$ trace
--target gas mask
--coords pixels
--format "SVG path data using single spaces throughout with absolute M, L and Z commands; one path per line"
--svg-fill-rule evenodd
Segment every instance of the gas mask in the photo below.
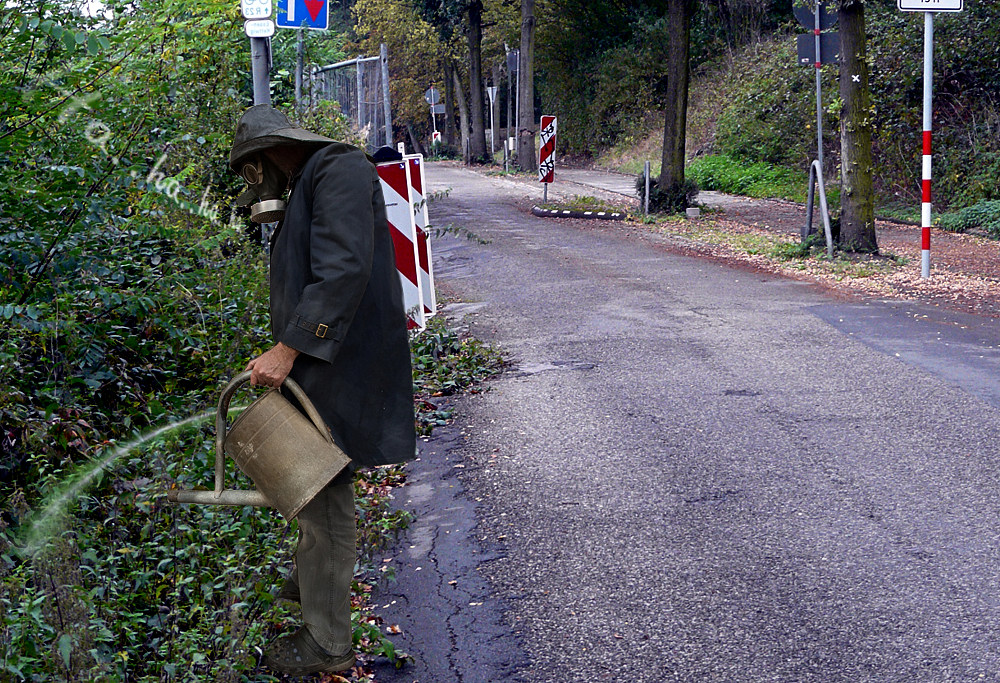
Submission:
M 242 206 L 249 204 L 256 198 L 256 202 L 251 205 L 251 220 L 262 224 L 280 221 L 284 215 L 287 204 L 281 198 L 287 188 L 289 181 L 288 174 L 283 171 L 272 161 L 263 154 L 256 154 L 241 161 L 239 172 L 248 185 L 248 189 L 237 199 L 237 205 Z

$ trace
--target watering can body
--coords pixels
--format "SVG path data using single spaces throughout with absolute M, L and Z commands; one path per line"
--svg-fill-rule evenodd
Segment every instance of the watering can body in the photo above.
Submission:
M 335 443 L 317 411 L 301 389 L 292 379 L 286 379 L 284 384 L 306 412 L 307 417 L 276 389 L 271 389 L 251 404 L 227 430 L 227 414 L 232 395 L 238 387 L 249 380 L 251 373 L 245 372 L 231 381 L 221 394 L 216 419 L 215 491 L 170 490 L 167 498 L 173 502 L 209 504 L 275 506 L 286 519 L 293 519 L 306 504 L 349 464 L 349 459 Z M 227 453 L 254 482 L 257 490 L 249 491 L 224 488 L 225 457 Z

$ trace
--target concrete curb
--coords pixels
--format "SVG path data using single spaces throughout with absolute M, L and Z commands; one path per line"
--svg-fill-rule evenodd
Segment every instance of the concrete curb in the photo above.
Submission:
M 623 220 L 627 218 L 627 214 L 623 212 L 595 211 L 583 211 L 546 209 L 536 206 L 532 206 L 532 214 L 536 216 L 543 217 L 575 218 L 590 219 L 613 220 Z

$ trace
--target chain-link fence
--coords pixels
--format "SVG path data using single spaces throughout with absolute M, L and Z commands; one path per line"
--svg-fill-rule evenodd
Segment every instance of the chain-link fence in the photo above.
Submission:
M 328 100 L 336 101 L 344 114 L 358 129 L 365 139 L 368 150 L 373 151 L 383 145 L 392 145 L 392 131 L 388 79 L 388 60 L 386 47 L 383 43 L 380 56 L 348 60 L 314 69 L 311 76 L 310 91 L 310 103 Z

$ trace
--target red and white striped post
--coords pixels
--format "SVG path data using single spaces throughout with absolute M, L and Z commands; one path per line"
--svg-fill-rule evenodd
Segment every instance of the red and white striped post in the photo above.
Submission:
M 540 125 L 539 171 L 539 182 L 544 183 L 544 201 L 547 201 L 547 186 L 554 181 L 554 154 L 556 139 L 557 120 L 555 116 L 542 115 Z
M 930 277 L 930 255 L 932 200 L 931 190 L 932 182 L 932 138 L 933 116 L 933 39 L 934 33 L 933 12 L 924 12 L 925 26 L 924 41 L 923 106 L 922 178 L 921 243 L 921 277 L 925 279 Z
M 922 196 L 921 215 L 921 278 L 930 278 L 930 235 L 932 207 L 931 181 L 932 177 L 933 81 L 933 60 L 934 14 L 938 12 L 960 12 L 964 10 L 964 0 L 897 0 L 898 9 L 905 12 L 923 12 L 925 29 L 924 34 L 923 67 L 923 119 L 921 192 Z

